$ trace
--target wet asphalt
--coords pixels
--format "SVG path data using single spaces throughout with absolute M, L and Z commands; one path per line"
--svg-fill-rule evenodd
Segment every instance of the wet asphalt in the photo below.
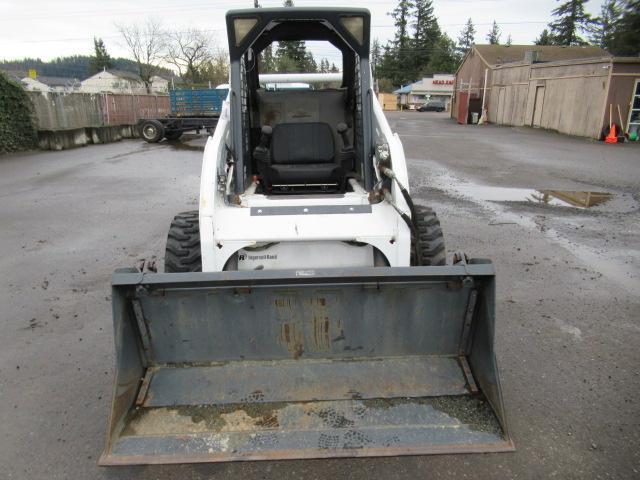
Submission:
M 640 478 L 640 194 L 640 145 L 611 145 L 534 130 L 489 126 L 458 126 L 444 114 L 397 112 L 388 114 L 393 129 L 401 135 L 408 160 L 413 197 L 439 212 L 449 253 L 460 251 L 494 260 L 498 274 L 496 347 L 510 430 L 517 449 L 514 453 L 161 466 L 102 468 L 95 465 L 103 447 L 113 379 L 113 352 L 109 276 L 116 267 L 133 265 L 141 259 L 161 260 L 170 219 L 177 212 L 196 208 L 204 137 L 188 138 L 182 143 L 150 145 L 136 139 L 60 152 L 36 152 L 0 157 L 0 246 L 5 253 L 0 258 L 0 479 L 274 479 L 557 478 Z M 550 205 L 526 199 L 531 190 L 610 192 L 611 200 L 588 209 Z M 528 189 L 523 201 L 495 201 L 496 192 L 485 194 L 492 186 Z

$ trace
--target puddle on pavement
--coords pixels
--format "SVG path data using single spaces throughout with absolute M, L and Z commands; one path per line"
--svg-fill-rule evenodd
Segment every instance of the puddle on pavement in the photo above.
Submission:
M 515 188 L 497 187 L 468 184 L 460 184 L 455 186 L 455 190 L 460 194 L 476 200 L 504 202 L 526 202 L 540 204 L 587 209 L 593 207 L 603 204 L 613 198 L 613 194 L 606 192 L 582 191 L 547 190 L 540 190 L 521 188 Z

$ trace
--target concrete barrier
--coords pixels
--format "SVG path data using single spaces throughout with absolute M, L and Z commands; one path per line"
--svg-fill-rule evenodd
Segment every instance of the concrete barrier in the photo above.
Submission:
M 131 95 L 106 93 L 102 94 L 72 93 L 28 92 L 34 107 L 34 122 L 38 131 L 38 141 L 41 149 L 59 150 L 92 144 L 105 143 L 136 137 L 139 133 L 136 126 L 140 119 L 164 117 L 169 114 L 169 97 L 161 95 Z
M 125 138 L 135 138 L 139 136 L 138 128 L 134 125 L 123 125 L 119 126 L 110 126 L 51 131 L 52 130 L 38 130 L 38 145 L 40 149 L 47 150 L 61 150 L 93 144 L 109 143 L 119 141 Z

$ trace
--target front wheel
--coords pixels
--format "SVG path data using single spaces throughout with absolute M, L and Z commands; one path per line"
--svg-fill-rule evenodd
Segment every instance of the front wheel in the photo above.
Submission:
M 175 216 L 171 224 L 168 234 L 166 245 L 164 269 L 165 273 L 190 272 L 198 272 L 202 271 L 202 266 L 200 242 L 199 227 L 199 216 L 198 211 L 190 211 L 181 213 Z
M 441 266 L 446 264 L 446 253 L 443 233 L 439 221 L 435 212 L 429 207 L 417 205 L 415 207 L 417 216 L 416 223 L 416 227 L 419 235 L 420 255 L 420 265 L 427 266 Z M 413 245 L 412 246 L 411 265 L 418 265 L 415 256 Z

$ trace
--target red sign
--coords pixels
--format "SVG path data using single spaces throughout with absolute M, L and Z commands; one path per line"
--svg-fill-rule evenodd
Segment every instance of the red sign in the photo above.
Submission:
M 454 80 L 433 80 L 433 84 L 440 85 L 452 85 L 454 84 Z

